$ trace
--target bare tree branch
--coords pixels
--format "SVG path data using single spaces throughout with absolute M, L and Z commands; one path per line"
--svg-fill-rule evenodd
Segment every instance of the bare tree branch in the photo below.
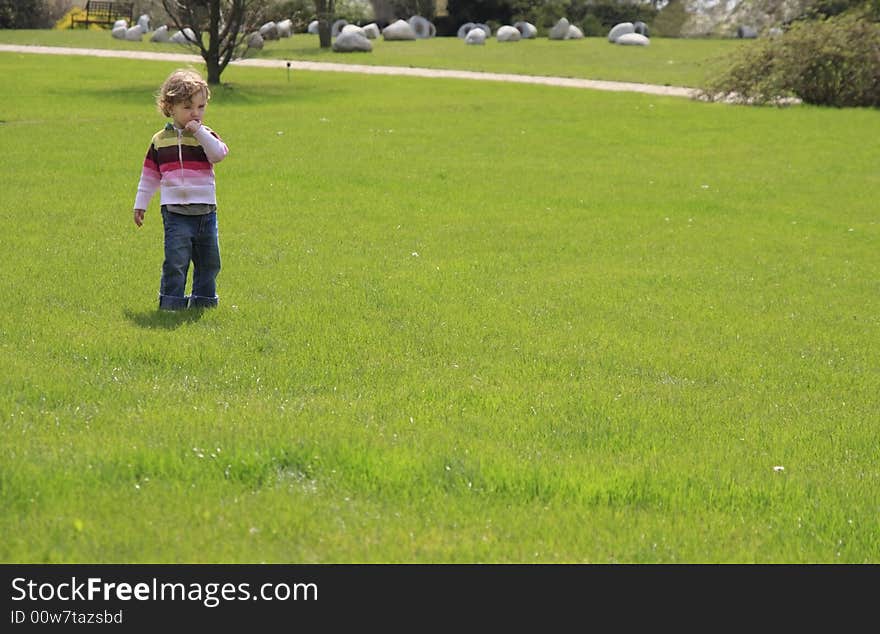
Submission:
M 221 74 L 228 64 L 244 50 L 247 33 L 257 29 L 264 15 L 264 0 L 162 0 L 163 7 L 177 29 L 183 32 L 189 46 L 196 50 L 205 61 L 208 71 L 208 83 L 219 84 Z M 191 29 L 193 38 L 186 36 L 186 29 Z

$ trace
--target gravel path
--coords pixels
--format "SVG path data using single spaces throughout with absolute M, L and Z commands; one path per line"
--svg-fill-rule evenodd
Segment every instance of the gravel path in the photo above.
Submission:
M 290 68 L 295 70 L 355 73 L 441 78 L 449 78 L 548 85 L 598 90 L 635 92 L 665 96 L 694 97 L 697 91 L 691 88 L 634 83 L 542 76 L 466 71 L 387 66 L 376 66 L 334 63 L 290 61 Z M 7 52 L 123 58 L 198 63 L 203 61 L 199 55 L 94 49 L 0 44 L 0 52 Z M 231 63 L 240 66 L 274 68 L 286 68 L 288 61 L 273 59 L 242 59 Z

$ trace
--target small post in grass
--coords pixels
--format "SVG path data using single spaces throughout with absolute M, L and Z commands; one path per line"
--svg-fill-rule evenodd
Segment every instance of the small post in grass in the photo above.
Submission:
M 290 81 L 290 74 L 291 62 L 289 61 L 286 62 L 287 70 L 287 76 L 288 84 Z

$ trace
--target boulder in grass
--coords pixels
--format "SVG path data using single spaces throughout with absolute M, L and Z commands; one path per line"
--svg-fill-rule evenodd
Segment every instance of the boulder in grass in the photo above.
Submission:
M 532 39 L 537 37 L 537 28 L 533 24 L 523 21 L 514 23 L 514 27 L 519 30 L 523 39 Z
M 466 22 L 460 26 L 457 32 L 457 37 L 464 40 L 469 31 L 473 29 L 477 25 L 472 22 Z
M 139 16 L 137 21 L 137 25 L 140 26 L 144 34 L 150 32 L 150 18 L 148 14 L 143 14 Z
M 616 43 L 618 38 L 623 35 L 633 33 L 635 32 L 635 28 L 633 22 L 623 22 L 615 25 L 608 33 L 608 41 L 612 43 Z
M 144 33 L 139 25 L 136 25 L 127 29 L 126 30 L 124 39 L 130 41 L 142 41 Z
M 570 25 L 569 30 L 567 34 L 565 39 L 583 39 L 584 35 L 582 31 L 575 25 Z
M 410 25 L 405 21 L 399 18 L 398 20 L 387 26 L 382 31 L 382 35 L 386 41 L 403 41 L 416 40 L 416 34 Z
M 626 33 L 617 38 L 616 44 L 622 45 L 639 46 L 648 46 L 650 42 L 649 38 L 643 35 L 636 33 Z
M 114 29 L 121 26 L 126 28 L 127 29 L 128 28 L 128 24 L 127 20 L 123 19 L 119 19 L 114 22 L 113 29 Z
M 307 31 L 310 34 L 319 34 L 319 24 L 318 20 L 313 20 L 308 24 Z
M 363 28 L 359 26 L 352 24 L 346 24 L 341 30 L 339 36 L 343 34 L 350 33 L 356 33 L 361 35 L 366 38 L 366 34 Z
M 264 48 L 264 39 L 258 31 L 256 31 L 247 36 L 247 48 L 257 49 L 258 50 Z
M 278 34 L 280 38 L 287 38 L 291 37 L 293 31 L 293 27 L 292 20 L 286 19 L 276 23 Z
M 363 27 L 363 29 L 365 34 L 368 39 L 377 39 L 381 35 L 381 31 L 376 23 L 371 23 Z
M 491 27 L 484 23 L 476 23 L 474 28 L 479 28 L 483 30 L 485 33 L 487 38 L 492 36 L 492 32 Z
M 436 28 L 433 23 L 421 16 L 415 15 L 408 20 L 408 24 L 412 27 L 418 39 L 428 39 L 434 37 L 436 34 Z
M 114 26 L 111 32 L 111 36 L 116 39 L 124 40 L 126 37 L 127 29 L 123 24 L 118 26 Z
M 170 41 L 170 36 L 168 32 L 168 27 L 165 25 L 160 25 L 154 32 L 150 39 L 151 42 L 163 43 Z
M 571 26 L 567 18 L 562 17 L 552 28 L 547 37 L 552 40 L 562 40 L 567 38 Z
M 363 34 L 362 30 L 344 30 L 349 26 L 355 25 L 347 25 L 335 40 L 332 47 L 335 52 L 340 52 L 344 53 L 351 52 L 372 52 L 372 45 L 369 39 Z
M 259 32 L 264 41 L 270 40 L 274 40 L 279 39 L 279 36 L 277 26 L 274 21 L 270 21 L 265 23 L 260 27 Z
M 331 26 L 331 37 L 335 38 L 341 33 L 343 28 L 348 24 L 349 24 L 347 20 L 343 19 L 336 19 Z
M 633 21 L 634 32 L 646 36 L 644 37 L 649 37 L 649 30 L 647 24 L 642 21 Z
M 173 42 L 183 45 L 195 43 L 195 35 L 192 29 L 186 26 L 182 31 L 178 31 L 173 34 L 170 39 Z
M 522 37 L 521 33 L 516 27 L 506 25 L 499 27 L 496 33 L 496 39 L 500 42 L 514 42 L 519 41 Z
M 487 37 L 485 31 L 479 28 L 472 28 L 467 34 L 464 39 L 466 44 L 471 45 L 484 45 Z

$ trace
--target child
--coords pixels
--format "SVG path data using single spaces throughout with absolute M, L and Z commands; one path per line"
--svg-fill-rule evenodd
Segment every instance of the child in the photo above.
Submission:
M 207 84 L 198 73 L 192 70 L 176 70 L 166 79 L 157 98 L 157 107 L 163 115 L 173 120 L 154 135 L 145 158 L 134 206 L 134 222 L 138 227 L 142 226 L 146 209 L 157 189 L 161 189 L 161 210 L 164 227 L 164 259 L 159 297 L 159 310 L 178 310 L 190 307 L 212 307 L 217 305 L 216 277 L 220 270 L 220 260 L 216 210 L 216 196 L 213 164 L 222 160 L 228 154 L 228 148 L 218 135 L 202 123 L 210 92 Z M 190 260 L 193 264 L 193 279 L 191 296 L 184 295 Z

